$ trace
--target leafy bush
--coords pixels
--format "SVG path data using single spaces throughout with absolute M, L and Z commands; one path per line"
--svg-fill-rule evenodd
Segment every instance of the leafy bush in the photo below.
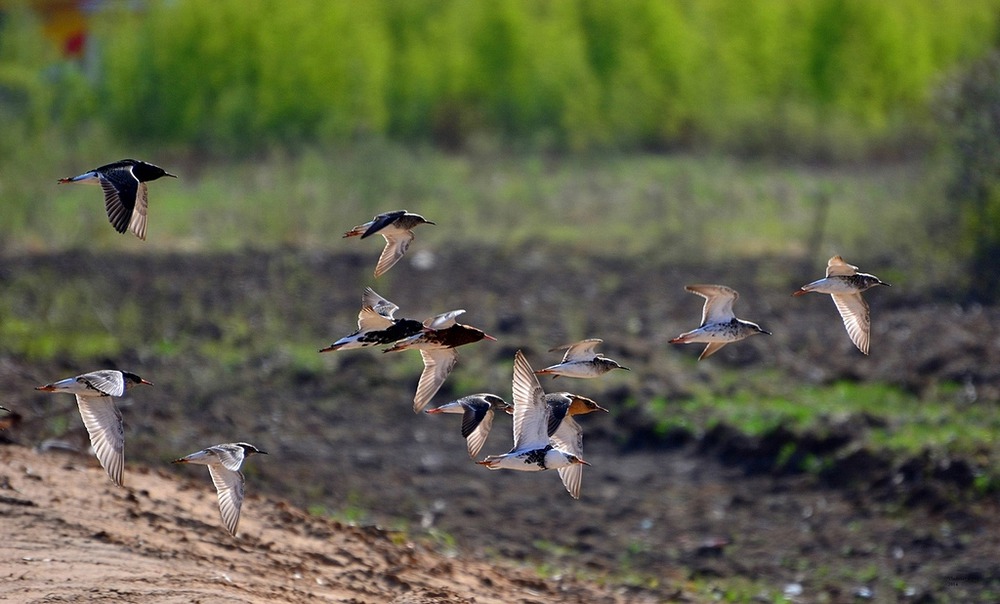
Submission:
M 697 144 L 749 151 L 778 148 L 807 154 L 856 155 L 887 139 L 896 140 L 926 121 L 926 99 L 938 75 L 957 62 L 984 54 L 1000 30 L 1000 0 L 970 0 L 962 2 L 834 0 L 758 2 L 655 0 L 541 2 L 510 0 L 480 3 L 445 0 L 286 3 L 263 0 L 182 1 L 153 3 L 148 12 L 107 19 L 98 36 L 103 58 L 99 115 L 131 137 L 244 150 L 280 143 L 344 141 L 359 136 L 391 137 L 460 146 L 479 136 L 499 137 L 537 148 L 656 147 Z

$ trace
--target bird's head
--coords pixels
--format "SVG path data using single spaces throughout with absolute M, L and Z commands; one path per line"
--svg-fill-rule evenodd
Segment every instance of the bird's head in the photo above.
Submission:
M 123 376 L 125 380 L 126 388 L 137 385 L 148 385 L 152 386 L 152 383 L 142 378 L 138 375 L 132 372 L 122 371 Z

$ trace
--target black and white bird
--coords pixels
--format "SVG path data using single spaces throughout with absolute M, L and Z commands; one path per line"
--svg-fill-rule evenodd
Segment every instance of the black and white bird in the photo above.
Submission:
M 99 167 L 74 177 L 58 179 L 60 184 L 76 182 L 100 184 L 104 192 L 106 211 L 110 222 L 117 232 L 123 233 L 128 229 L 141 240 L 145 240 L 148 202 L 146 183 L 163 177 L 177 177 L 157 166 L 143 161 L 132 159 L 125 159 Z
M 245 478 L 241 471 L 241 467 L 246 458 L 254 454 L 268 454 L 245 441 L 215 445 L 175 460 L 171 463 L 183 463 L 207 465 L 217 492 L 221 518 L 227 530 L 232 536 L 236 537 L 244 494 Z
M 140 384 L 153 385 L 132 372 L 113 370 L 100 370 L 36 387 L 40 391 L 69 393 L 75 395 L 81 416 L 89 435 L 92 447 L 98 459 L 113 482 L 119 487 L 123 486 L 124 452 L 124 432 L 122 416 L 111 397 L 122 397 L 128 388 Z
M 398 306 L 377 294 L 371 287 L 365 289 L 362 301 L 362 307 L 358 315 L 358 331 L 339 339 L 319 352 L 325 352 L 391 344 L 419 333 L 424 329 L 423 322 L 411 319 L 396 319 L 394 315 Z
M 455 349 L 460 346 L 486 340 L 496 341 L 494 337 L 477 328 L 458 323 L 455 318 L 464 313 L 463 308 L 441 314 L 424 322 L 424 327 L 421 332 L 397 342 L 383 352 L 394 352 L 411 349 L 419 350 L 424 364 L 424 368 L 419 379 L 413 403 L 414 412 L 418 413 L 423 410 L 443 384 L 458 362 L 458 353 Z
M 826 277 L 803 286 L 791 295 L 801 296 L 811 292 L 831 295 L 851 340 L 860 351 L 867 355 L 869 351 L 870 329 L 870 313 L 868 305 L 860 293 L 877 285 L 890 286 L 873 275 L 858 272 L 858 267 L 849 264 L 837 255 L 829 259 L 826 272 Z
M 427 409 L 424 413 L 433 414 L 462 414 L 461 435 L 466 438 L 468 453 L 473 459 L 478 455 L 490 432 L 495 410 L 507 410 L 512 407 L 502 398 L 496 395 L 488 393 L 479 393 L 460 398 L 435 408 Z
M 758 324 L 736 318 L 732 310 L 733 304 L 739 297 L 737 290 L 721 285 L 687 285 L 686 290 L 705 298 L 701 325 L 697 329 L 686 332 L 668 341 L 673 344 L 692 343 L 706 343 L 707 345 L 698 360 L 706 359 L 727 344 L 738 341 L 759 333 L 771 335 L 769 331 L 763 330 Z
M 559 436 L 558 429 L 550 441 L 548 426 L 550 411 L 543 390 L 522 352 L 518 350 L 515 355 L 513 378 L 513 395 L 514 417 L 513 426 L 514 446 L 507 454 L 487 456 L 484 460 L 475 462 L 492 470 L 507 469 L 526 471 L 560 470 L 575 465 L 591 465 L 582 458 L 582 438 L 576 438 L 571 424 L 564 435 Z M 560 472 L 560 477 L 571 496 L 579 498 L 580 483 L 576 472 Z
M 362 239 L 375 234 L 380 234 L 384 237 L 386 244 L 378 261 L 374 273 L 376 278 L 382 275 L 401 259 L 407 250 L 414 237 L 412 229 L 422 224 L 436 224 L 425 219 L 421 215 L 402 210 L 398 210 L 380 214 L 376 216 L 369 222 L 359 225 L 344 233 L 343 238 L 358 236 Z

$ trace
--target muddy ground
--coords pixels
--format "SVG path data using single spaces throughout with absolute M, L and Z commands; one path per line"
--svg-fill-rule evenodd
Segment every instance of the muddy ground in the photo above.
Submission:
M 157 384 L 123 398 L 129 475 L 155 499 L 171 499 L 141 482 L 165 472 L 208 488 L 203 468 L 175 469 L 165 461 L 213 443 L 247 439 L 272 453 L 248 463 L 248 491 L 357 523 L 399 529 L 422 546 L 487 565 L 519 566 L 533 576 L 576 577 L 609 598 L 689 599 L 711 585 L 748 585 L 746 595 L 771 601 L 782 592 L 799 601 L 991 602 L 1000 597 L 1000 507 L 995 495 L 976 494 L 971 487 L 978 461 L 925 456 L 898 460 L 857 448 L 857 435 L 880 417 L 876 408 L 863 417 L 834 418 L 821 435 L 777 431 L 763 439 L 748 439 L 735 427 L 722 426 L 705 433 L 659 432 L 648 400 L 678 400 L 705 384 L 722 396 L 739 389 L 740 372 L 764 372 L 775 379 L 816 385 L 841 380 L 886 382 L 923 395 L 957 382 L 969 404 L 996 405 L 1000 394 L 1000 309 L 960 305 L 936 292 L 907 290 L 904 266 L 882 266 L 847 257 L 895 285 L 868 293 L 872 308 L 872 355 L 866 358 L 852 347 L 829 299 L 789 297 L 794 288 L 822 274 L 823 264 L 774 259 L 723 266 L 664 266 L 551 250 L 421 250 L 415 245 L 408 257 L 377 282 L 371 276 L 377 251 L 345 253 L 287 251 L 202 255 L 132 255 L 75 253 L 4 258 L 0 274 L 7 314 L 46 313 L 55 328 L 68 311 L 94 316 L 123 343 L 115 354 L 82 357 L 61 353 L 40 362 L 0 347 L 5 404 L 25 418 L 4 437 L 30 447 L 55 438 L 80 447 L 85 436 L 71 397 L 35 393 L 32 386 L 102 367 L 129 368 Z M 421 318 L 453 308 L 467 308 L 463 321 L 481 327 L 499 339 L 462 348 L 459 365 L 432 404 L 483 390 L 510 397 L 510 358 L 519 347 L 538 368 L 558 360 L 547 348 L 585 337 L 602 337 L 605 353 L 632 368 L 595 381 L 542 380 L 547 389 L 573 389 L 612 409 L 609 415 L 583 417 L 588 461 L 581 498 L 574 502 L 553 474 L 492 473 L 469 462 L 455 417 L 414 416 L 410 406 L 420 368 L 418 354 L 345 351 L 318 356 L 313 351 L 354 330 L 361 291 L 367 284 L 401 306 L 400 316 Z M 774 332 L 728 347 L 709 360 L 697 364 L 698 346 L 672 347 L 665 341 L 698 323 L 701 300 L 683 291 L 684 283 L 721 282 L 741 291 L 736 313 Z M 165 517 L 197 514 L 199 537 L 247 564 L 263 543 L 282 543 L 266 515 L 247 507 L 240 545 L 234 545 L 213 522 L 210 492 L 157 513 Z M 774 460 L 786 442 L 838 459 L 826 472 L 809 474 L 778 468 Z M 84 475 L 89 495 L 113 502 L 126 497 L 94 470 Z M 510 447 L 510 423 L 499 417 L 483 453 L 502 453 Z M 34 500 L 31 514 L 42 514 L 49 496 L 65 502 L 57 479 Z M 492 601 L 485 591 L 445 591 L 441 601 Z M 78 307 L 67 311 L 52 292 L 81 291 Z M 434 589 L 429 566 L 416 571 L 407 582 Z M 2 498 L 4 532 L 17 531 L 7 511 L 22 509 Z M 71 537 L 87 548 L 106 527 L 88 535 L 91 525 Z M 387 591 L 355 601 L 386 601 L 404 592 Z M 348 542 L 365 532 L 331 524 Z M 281 596 L 290 601 L 309 601 L 294 589 Z M 550 590 L 539 602 L 571 598 Z M 341 573 L 335 567 L 322 572 L 333 583 Z M 634 587 L 599 590 L 592 582 Z M 72 465 L 96 464 L 83 454 Z M 531 599 L 511 592 L 509 602 Z

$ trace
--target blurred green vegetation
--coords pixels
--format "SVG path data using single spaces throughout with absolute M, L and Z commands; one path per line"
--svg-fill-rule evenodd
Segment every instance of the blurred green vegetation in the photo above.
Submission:
M 749 379 L 740 373 L 741 388 L 730 394 L 719 396 L 717 385 L 697 390 L 690 398 L 670 401 L 659 397 L 643 403 L 658 420 L 656 429 L 661 435 L 677 430 L 701 436 L 720 426 L 734 428 L 749 436 L 765 439 L 782 434 L 796 434 L 799 442 L 790 441 L 784 444 L 773 462 L 773 471 L 805 472 L 818 475 L 850 460 L 858 452 L 884 456 L 898 464 L 902 460 L 919 460 L 928 466 L 947 467 L 952 460 L 967 460 L 974 469 L 970 494 L 989 495 L 1000 491 L 1000 471 L 995 470 L 1000 451 L 995 435 L 1000 428 L 1000 409 L 994 404 L 968 400 L 959 384 L 943 383 L 921 396 L 906 392 L 890 384 L 843 381 L 824 386 L 789 385 L 774 372 L 764 371 Z M 845 442 L 818 452 L 803 448 L 804 434 L 820 439 L 833 436 Z
M 955 384 L 942 384 L 933 392 L 921 397 L 884 383 L 860 383 L 844 381 L 825 386 L 774 387 L 781 383 L 780 376 L 772 374 L 755 377 L 739 391 L 727 396 L 719 396 L 715 390 L 707 387 L 685 400 L 654 400 L 647 402 L 658 416 L 664 417 L 657 429 L 664 433 L 675 427 L 699 434 L 721 423 L 731 424 L 750 436 L 763 436 L 781 427 L 797 433 L 807 432 L 824 433 L 868 413 L 865 429 L 851 428 L 854 444 L 877 450 L 887 450 L 901 457 L 918 455 L 927 450 L 946 459 L 950 456 L 984 460 L 1000 458 L 1000 450 L 994 436 L 1000 428 L 1000 410 L 994 405 L 974 404 L 965 399 L 961 387 Z M 993 481 L 1000 485 L 1000 473 L 994 473 Z
M 814 156 L 853 157 L 888 147 L 903 151 L 928 127 L 927 101 L 935 84 L 951 67 L 986 53 L 1000 33 L 1000 0 L 870 2 L 866 0 L 735 2 L 728 0 L 628 0 L 610 3 L 599 0 L 465 2 L 441 0 L 289 3 L 265 0 L 174 1 L 144 3 L 144 9 L 114 2 L 91 18 L 97 63 L 80 65 L 58 62 L 30 24 L 31 16 L 15 10 L 7 20 L 0 55 L 0 89 L 36 127 L 51 122 L 70 128 L 96 118 L 118 136 L 234 153 L 256 152 L 273 144 L 332 143 L 373 136 L 459 147 L 497 138 L 540 149 L 657 148 L 697 145 L 750 152 L 775 149 Z
M 936 104 L 954 165 L 947 195 L 960 206 L 964 244 L 969 251 L 969 295 L 984 302 L 1000 299 L 1000 271 L 996 270 L 1000 256 L 1000 135 L 1000 52 L 994 51 L 954 76 L 943 86 Z
M 421 228 L 416 235 L 421 248 L 432 251 L 469 242 L 513 252 L 545 244 L 561 246 L 572 263 L 574 254 L 646 258 L 649 262 L 725 261 L 766 256 L 808 258 L 819 265 L 834 252 L 868 259 L 865 266 L 881 266 L 879 274 L 892 283 L 898 258 L 923 269 L 904 275 L 911 288 L 942 287 L 954 282 L 962 248 L 954 238 L 957 228 L 956 207 L 943 203 L 945 176 L 924 161 L 878 166 L 819 167 L 742 161 L 722 156 L 627 154 L 548 156 L 537 154 L 453 154 L 381 143 L 368 143 L 342 149 L 307 149 L 295 156 L 275 152 L 264 159 L 196 166 L 183 158 L 144 156 L 182 177 L 150 183 L 149 240 L 140 244 L 108 227 L 99 188 L 80 185 L 56 185 L 54 180 L 95 166 L 46 157 L 17 156 L 9 163 L 19 178 L 0 178 L 0 190 L 13 221 L 0 225 L 0 249 L 11 251 L 78 248 L 156 251 L 172 250 L 231 251 L 289 246 L 376 255 L 379 245 L 341 239 L 342 232 L 389 208 L 407 208 L 447 226 Z M 817 231 L 822 199 L 829 206 Z M 100 157 L 119 157 L 124 151 L 107 151 Z
M 343 230 L 386 208 L 402 207 L 450 220 L 449 238 L 482 238 L 486 244 L 514 246 L 542 239 L 577 249 L 605 249 L 669 260 L 709 253 L 709 260 L 770 254 L 823 258 L 837 252 L 882 260 L 904 257 L 925 268 L 918 280 L 967 289 L 980 282 L 975 267 L 993 268 L 995 192 L 946 202 L 946 184 L 970 179 L 926 151 L 939 139 L 951 144 L 961 161 L 961 132 L 976 132 L 976 115 L 967 96 L 943 94 L 1000 39 L 1000 0 L 870 2 L 859 0 L 747 2 L 658 0 L 533 2 L 388 1 L 279 3 L 262 0 L 178 1 L 134 5 L 111 3 L 92 17 L 91 57 L 79 63 L 58 58 L 31 11 L 9 7 L 0 23 L 0 166 L 0 196 L 4 201 L 0 250 L 132 246 L 109 229 L 96 192 L 85 187 L 54 187 L 53 181 L 122 157 L 142 157 L 181 175 L 180 180 L 152 184 L 148 248 L 233 250 L 248 246 L 332 246 Z M 418 237 L 439 245 L 444 236 L 430 228 Z M 647 155 L 645 151 L 683 148 L 687 154 Z M 837 159 L 818 168 L 802 159 Z M 961 128 L 946 117 L 971 115 Z M 781 157 L 801 160 L 779 167 Z

